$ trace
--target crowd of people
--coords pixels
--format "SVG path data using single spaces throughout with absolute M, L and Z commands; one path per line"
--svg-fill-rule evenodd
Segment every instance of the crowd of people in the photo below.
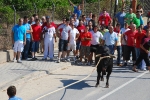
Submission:
M 43 56 L 42 60 L 47 60 L 48 56 L 50 58 L 50 62 L 54 60 L 54 42 L 57 42 L 57 38 L 59 38 L 58 45 L 58 56 L 57 63 L 60 63 L 62 61 L 70 61 L 70 52 L 73 51 L 73 61 L 75 62 L 79 60 L 77 64 L 82 66 L 83 62 L 83 58 L 85 64 L 90 65 L 93 63 L 93 57 L 96 51 L 96 48 L 100 45 L 105 45 L 110 49 L 110 53 L 113 55 L 116 49 L 117 53 L 117 66 L 127 66 L 127 62 L 131 60 L 130 57 L 132 54 L 133 66 L 134 64 L 133 71 L 137 71 L 136 67 L 137 68 L 142 70 L 146 70 L 146 66 L 150 66 L 148 52 L 149 54 L 150 21 L 148 21 L 146 26 L 144 26 L 143 18 L 142 17 L 143 11 L 142 7 L 138 4 L 136 13 L 134 13 L 131 7 L 128 14 L 123 7 L 120 12 L 119 11 L 113 19 L 111 17 L 104 7 L 103 11 L 97 17 L 94 13 L 89 13 L 89 16 L 81 15 L 82 13 L 80 5 L 76 6 L 71 2 L 70 2 L 74 7 L 74 11 L 72 15 L 67 18 L 63 18 L 62 23 L 57 25 L 53 22 L 51 22 L 50 16 L 43 16 L 41 20 L 35 13 L 30 19 L 25 15 L 24 18 L 20 18 L 18 24 L 12 28 L 12 39 L 14 54 L 14 62 L 21 63 L 21 58 L 27 60 L 31 54 L 32 60 L 36 60 L 36 53 L 40 50 Z M 111 26 L 114 18 L 117 24 L 115 26 Z M 122 65 L 121 58 L 123 58 L 123 63 Z M 39 48 L 40 45 L 40 49 Z

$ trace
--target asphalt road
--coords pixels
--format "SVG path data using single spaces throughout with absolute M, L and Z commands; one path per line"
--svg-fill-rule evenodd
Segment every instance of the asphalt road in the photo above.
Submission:
M 150 73 L 147 71 L 140 71 L 137 73 L 131 71 L 131 67 L 118 67 L 114 66 L 112 74 L 111 73 L 109 84 L 110 82 L 110 86 L 109 88 L 105 88 L 106 78 L 104 82 L 100 82 L 100 87 L 95 87 L 96 82 L 96 78 L 97 74 L 96 71 L 88 78 L 85 80 L 81 82 L 62 90 L 52 94 L 44 96 L 44 97 L 39 100 L 150 100 L 150 90 L 149 92 L 150 86 Z M 60 88 L 69 84 L 77 81 L 87 76 L 80 76 L 75 79 L 71 80 L 67 80 L 65 79 L 59 80 L 62 82 L 62 86 L 61 86 L 55 89 L 60 89 Z M 46 93 L 45 94 L 41 94 L 42 97 L 44 95 L 48 93 Z M 51 92 L 53 91 L 48 91 Z

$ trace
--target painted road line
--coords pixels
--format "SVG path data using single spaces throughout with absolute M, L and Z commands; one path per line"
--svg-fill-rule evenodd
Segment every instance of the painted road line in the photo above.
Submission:
M 126 86 L 137 79 L 141 77 L 150 71 L 147 71 L 143 73 L 134 78 L 127 82 L 115 89 L 103 96 L 98 99 L 98 100 L 102 100 L 114 93 Z

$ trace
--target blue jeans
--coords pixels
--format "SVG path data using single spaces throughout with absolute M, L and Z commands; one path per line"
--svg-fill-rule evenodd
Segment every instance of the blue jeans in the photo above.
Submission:
M 24 48 L 24 59 L 27 59 L 28 57 L 28 53 L 30 46 L 31 39 L 27 38 L 26 40 L 26 44 Z
M 107 45 L 108 49 L 109 47 L 110 53 L 110 54 L 114 55 L 114 45 Z
M 121 46 L 117 46 L 117 64 L 120 64 L 121 58 Z
M 39 48 L 39 41 L 35 41 L 33 42 L 32 43 L 32 52 L 37 52 L 37 51 Z
M 136 60 L 137 60 L 140 54 L 140 48 L 135 48 L 136 54 Z M 138 69 L 141 69 L 142 65 L 142 62 L 140 62 L 137 66 Z

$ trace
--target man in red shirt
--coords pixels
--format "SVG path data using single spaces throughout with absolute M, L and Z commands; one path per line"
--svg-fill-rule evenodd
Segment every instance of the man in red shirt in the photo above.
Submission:
M 80 34 L 80 35 L 85 32 L 85 27 L 82 20 L 79 20 L 79 26 L 77 28 Z M 78 40 L 76 42 L 76 50 L 77 60 L 79 56 L 79 51 L 80 47 L 81 37 L 79 36 Z
M 142 26 L 141 25 L 138 29 L 138 33 L 135 35 L 135 39 L 136 47 L 135 45 L 136 49 L 135 48 L 136 51 L 136 58 L 138 58 L 140 54 L 140 45 L 143 37 L 146 36 L 146 32 L 142 30 Z M 142 65 L 141 61 L 137 67 L 139 69 L 141 69 Z
M 127 61 L 130 60 L 130 55 L 132 51 L 132 56 L 133 64 L 136 60 L 136 56 L 135 49 L 135 40 L 134 42 L 135 38 L 135 35 L 139 32 L 136 30 L 136 26 L 134 23 L 131 27 L 131 30 L 128 31 L 123 34 L 123 37 L 127 45 L 127 49 L 125 53 L 126 57 L 125 58 Z M 126 42 L 125 35 L 127 36 L 127 40 Z M 125 63 L 124 66 L 127 66 L 127 63 Z
M 98 21 L 99 23 L 99 25 L 104 26 L 107 28 L 108 28 L 109 24 L 113 23 L 112 22 L 112 18 L 111 20 L 110 16 L 108 16 L 106 11 L 103 12 L 105 13 L 101 16 L 100 16 Z
M 41 39 L 41 35 L 42 29 L 40 25 L 40 19 L 36 19 L 35 22 L 36 23 L 31 26 L 33 30 L 32 36 L 33 34 L 33 38 L 32 41 L 33 39 L 32 44 L 32 60 L 36 60 L 38 58 L 35 57 L 35 53 L 36 53 L 39 47 L 39 43 Z
M 90 54 L 90 49 L 92 37 L 92 34 L 87 30 L 89 30 L 89 26 L 86 26 L 85 31 L 85 32 L 80 35 L 81 40 L 81 44 L 80 55 L 80 60 L 79 65 L 82 65 L 82 59 L 84 55 L 86 59 L 88 59 Z

